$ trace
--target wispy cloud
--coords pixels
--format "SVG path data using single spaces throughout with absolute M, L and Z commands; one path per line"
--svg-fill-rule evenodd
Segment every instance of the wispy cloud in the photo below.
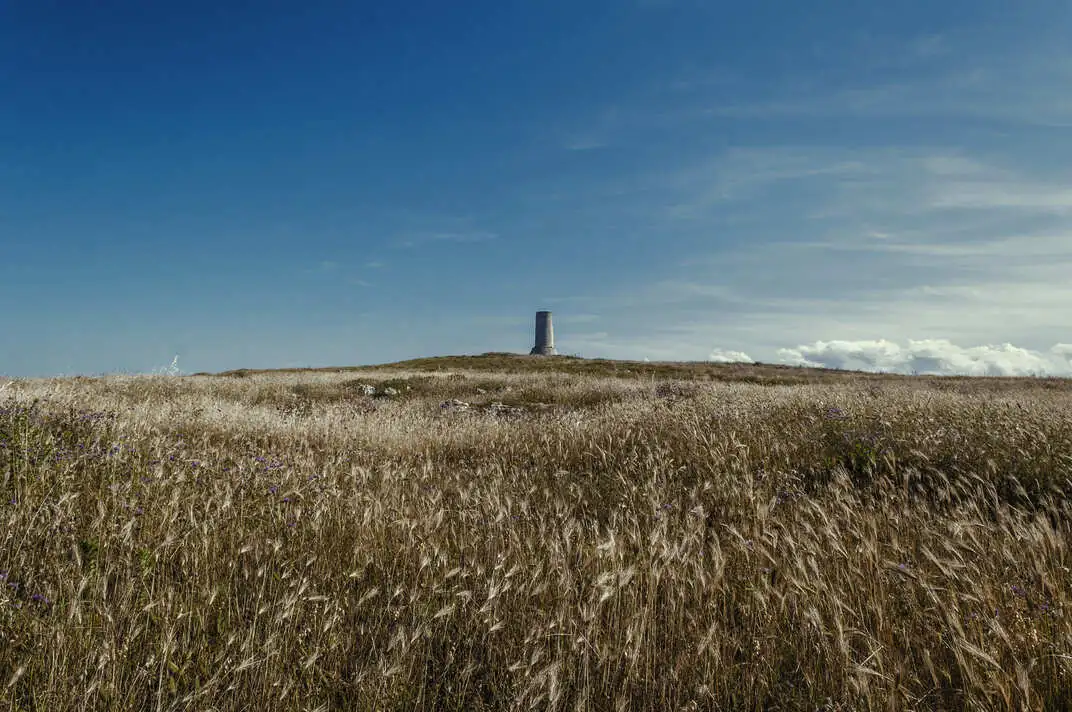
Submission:
M 1060 258 L 1072 259 L 1072 233 L 1052 234 L 1047 233 L 1015 235 L 994 239 L 957 243 L 943 243 L 925 240 L 915 233 L 882 233 L 880 237 L 868 232 L 864 237 L 875 239 L 838 240 L 798 243 L 798 247 L 812 247 L 825 250 L 858 252 L 891 253 L 925 256 L 938 259 L 953 258 L 963 261 L 974 259 L 993 262 L 993 258 L 1021 259 Z M 1007 263 L 1003 267 L 1012 266 Z
M 564 315 L 554 317 L 554 322 L 561 325 L 580 324 L 591 324 L 599 321 L 600 316 L 596 314 L 580 313 L 568 313 Z
M 520 328 L 534 323 L 532 318 L 516 314 L 506 315 L 483 315 L 478 314 L 472 316 L 454 320 L 454 323 L 472 328 Z
M 428 234 L 425 239 L 438 241 L 461 242 L 483 242 L 498 239 L 499 235 L 489 232 L 470 232 L 466 233 L 450 232 Z
M 1064 186 L 1032 182 L 980 180 L 976 181 L 952 181 L 940 187 L 932 196 L 931 206 L 937 208 L 1000 209 L 1012 208 L 1028 211 L 1040 211 L 1065 215 L 1072 207 L 1072 185 Z
M 733 234 L 733 239 L 659 269 L 625 289 L 587 292 L 552 300 L 563 315 L 571 309 L 599 309 L 601 330 L 597 333 L 571 334 L 564 328 L 558 337 L 582 353 L 625 358 L 689 359 L 718 358 L 773 360 L 784 357 L 835 366 L 857 353 L 861 363 L 907 372 L 933 367 L 949 372 L 1060 373 L 1065 364 L 1040 346 L 1066 338 L 1067 305 L 1072 303 L 1072 229 L 1063 208 L 1072 191 L 1072 175 L 1055 163 L 1040 164 L 990 151 L 922 146 L 863 148 L 776 146 L 728 150 L 681 169 L 682 180 L 672 181 L 693 228 Z M 943 344 L 1016 343 L 1012 346 L 957 348 Z M 665 214 L 667 228 L 681 221 L 680 215 Z
M 301 269 L 301 273 L 307 275 L 332 273 L 338 270 L 341 265 L 337 260 L 322 260 L 321 261 L 311 266 Z
M 813 75 L 787 76 L 783 83 L 763 85 L 746 101 L 725 95 L 699 110 L 696 115 L 727 118 L 788 118 L 792 117 L 887 118 L 938 117 L 980 119 L 1040 126 L 1072 126 L 1072 102 L 1062 90 L 1072 76 L 1072 67 L 1062 37 L 1039 38 L 1029 46 L 1019 37 L 999 37 L 967 31 L 954 35 L 926 35 L 894 44 L 866 36 L 840 49 L 840 60 L 857 68 L 854 74 L 837 82 L 818 82 Z
M 751 102 L 716 104 L 700 111 L 700 115 L 735 119 L 806 117 L 906 118 L 921 117 L 973 118 L 1042 126 L 1061 127 L 1072 126 L 1072 101 L 1051 94 L 1069 78 L 1052 77 L 1044 84 L 1033 82 L 1024 85 L 1023 78 L 996 72 L 974 72 L 905 84 L 895 84 L 822 92 L 795 98 L 776 98 Z
M 908 372 L 1021 374 L 1068 372 L 1065 349 L 1066 329 L 1072 267 L 1072 171 L 1062 142 L 1044 140 L 1048 127 L 1072 125 L 1072 103 L 1063 92 L 1072 76 L 1070 54 L 1055 45 L 995 47 L 963 32 L 892 41 L 859 36 L 826 58 L 844 59 L 830 73 L 753 78 L 731 69 L 697 67 L 661 87 L 665 102 L 624 100 L 553 124 L 543 136 L 554 148 L 585 151 L 609 145 L 615 150 L 581 156 L 555 155 L 586 170 L 525 187 L 517 202 L 534 225 L 549 214 L 573 231 L 617 246 L 613 271 L 627 279 L 593 279 L 589 270 L 551 287 L 559 296 L 540 301 L 554 310 L 559 350 L 586 355 L 660 360 L 767 361 Z M 486 242 L 498 237 L 476 213 L 468 216 L 416 216 L 397 225 L 402 247 Z M 487 316 L 486 326 L 527 333 L 531 317 Z M 710 138 L 735 125 L 733 142 Z M 807 135 L 812 143 L 787 143 Z
M 594 135 L 580 135 L 565 140 L 564 145 L 565 149 L 571 151 L 588 151 L 605 148 L 610 144 L 606 138 Z
M 410 234 L 403 238 L 397 243 L 400 248 L 413 248 L 423 244 L 448 242 L 453 243 L 481 243 L 498 239 L 499 235 L 493 232 L 479 231 L 471 231 L 467 232 L 431 232 Z

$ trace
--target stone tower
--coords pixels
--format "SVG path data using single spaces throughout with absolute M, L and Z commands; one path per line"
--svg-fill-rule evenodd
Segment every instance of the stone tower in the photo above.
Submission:
M 536 315 L 535 338 L 535 344 L 530 353 L 532 355 L 556 355 L 554 344 L 554 338 L 552 320 L 552 313 L 549 311 L 539 311 Z

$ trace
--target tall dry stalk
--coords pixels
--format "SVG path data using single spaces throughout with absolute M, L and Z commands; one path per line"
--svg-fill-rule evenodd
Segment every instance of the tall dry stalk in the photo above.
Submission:
M 19 381 L 0 410 L 0 705 L 11 710 L 648 709 L 1065 709 L 1072 705 L 1072 557 L 1070 553 L 1072 429 L 1069 389 L 1025 380 L 1019 386 L 844 378 L 828 384 L 764 385 L 557 373 L 383 371 Z M 399 391 L 392 399 L 365 395 L 365 384 Z M 440 408 L 451 397 L 470 403 L 469 409 Z

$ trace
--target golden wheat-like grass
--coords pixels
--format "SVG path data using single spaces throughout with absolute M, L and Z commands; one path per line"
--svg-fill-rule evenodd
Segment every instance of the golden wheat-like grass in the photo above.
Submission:
M 0 435 L 0 708 L 15 710 L 351 710 L 1066 709 L 1072 706 L 1072 503 L 1072 398 L 1066 383 L 845 378 L 827 383 L 782 385 L 546 371 L 394 370 L 16 381 L 3 392 Z M 393 398 L 363 395 L 362 384 L 396 388 Z M 439 407 L 452 397 L 472 404 L 464 412 Z M 484 408 L 493 402 L 524 409 L 523 413 Z

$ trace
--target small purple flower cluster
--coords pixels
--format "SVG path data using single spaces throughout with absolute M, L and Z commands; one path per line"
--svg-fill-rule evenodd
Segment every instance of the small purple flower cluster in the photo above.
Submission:
M 783 488 L 778 491 L 774 498 L 774 506 L 780 505 L 795 501 L 806 496 L 804 491 L 797 488 Z
M 113 412 L 99 411 L 88 411 L 83 409 L 78 412 L 77 420 L 84 423 L 95 423 L 104 420 L 116 420 L 117 414 Z
M 1030 596 L 1028 590 L 1023 586 L 1011 583 L 1010 588 L 1011 593 L 1017 598 L 1023 601 L 1023 604 L 1034 611 L 1037 616 L 1059 617 L 1059 608 L 1054 606 L 1052 601 L 1043 594 L 1034 597 Z
M 31 419 L 38 421 L 43 417 L 39 410 L 40 400 L 36 399 L 28 405 L 21 404 L 8 401 L 12 403 L 9 407 L 0 408 L 0 417 L 8 417 L 13 419 L 22 417 Z
M 56 464 L 66 461 L 89 460 L 110 458 L 118 455 L 125 450 L 132 453 L 134 448 L 123 445 L 121 440 L 119 444 L 106 447 L 96 442 L 91 443 L 87 449 L 86 443 L 80 443 L 57 447 L 53 449 L 41 446 L 30 448 L 24 453 L 28 462 L 34 465 L 47 464 Z M 11 449 L 11 444 L 5 441 L 3 449 Z
M 17 596 L 22 587 L 19 582 L 9 580 L 10 576 L 10 571 L 4 570 L 0 572 L 0 583 L 4 584 Z M 30 601 L 46 606 L 51 604 L 51 600 L 42 593 L 36 592 L 29 596 Z M 22 601 L 14 601 L 13 606 L 17 608 L 22 608 Z
M 258 456 L 253 459 L 258 463 L 265 464 L 264 471 L 269 471 L 282 468 L 286 466 L 285 463 L 274 458 L 270 461 L 266 458 Z

